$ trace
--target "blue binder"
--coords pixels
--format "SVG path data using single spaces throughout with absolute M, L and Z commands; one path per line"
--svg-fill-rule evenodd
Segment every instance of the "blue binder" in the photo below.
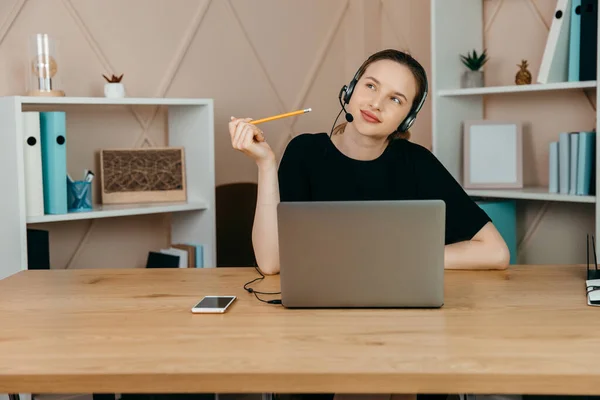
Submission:
M 516 200 L 503 200 L 493 201 L 494 200 L 485 201 L 481 200 L 476 202 L 488 215 L 506 243 L 510 253 L 510 264 L 516 264 L 518 260 L 517 245 L 517 227 L 516 204 Z
M 44 210 L 46 214 L 67 214 L 67 185 L 66 122 L 66 116 L 65 112 L 57 111 L 55 112 L 40 112 L 40 134 L 42 157 L 42 170 L 44 202 Z
M 591 195 L 595 194 L 595 186 L 592 184 L 595 177 L 594 169 L 595 165 L 595 147 L 596 133 L 592 131 L 588 132 L 584 131 L 579 133 L 579 141 L 577 167 L 577 172 L 576 195 Z
M 581 0 L 572 0 L 571 9 L 570 34 L 569 37 L 569 55 L 568 78 L 569 81 L 579 81 L 580 65 L 580 39 L 581 31 L 580 33 L 581 25 Z

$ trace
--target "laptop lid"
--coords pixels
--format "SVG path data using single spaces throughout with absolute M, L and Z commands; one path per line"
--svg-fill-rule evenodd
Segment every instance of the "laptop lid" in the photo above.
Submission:
M 445 203 L 441 200 L 402 200 L 396 201 L 282 202 L 278 206 L 278 225 L 282 303 L 286 307 L 367 307 L 371 308 L 388 307 L 406 308 L 419 307 L 439 307 L 443 306 L 445 225 Z

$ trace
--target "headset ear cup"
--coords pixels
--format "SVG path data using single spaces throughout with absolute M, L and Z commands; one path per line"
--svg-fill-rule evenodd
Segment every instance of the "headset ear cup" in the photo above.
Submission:
M 344 95 L 344 99 L 343 99 L 345 104 L 348 104 L 351 98 L 356 82 L 357 81 L 353 79 L 347 87 Z
M 415 116 L 414 115 L 410 115 L 400 124 L 397 130 L 400 132 L 406 132 L 413 124 L 415 120 Z
M 344 85 L 341 89 L 339 93 L 338 97 L 341 103 L 345 98 L 345 95 L 348 89 L 348 86 L 346 85 Z

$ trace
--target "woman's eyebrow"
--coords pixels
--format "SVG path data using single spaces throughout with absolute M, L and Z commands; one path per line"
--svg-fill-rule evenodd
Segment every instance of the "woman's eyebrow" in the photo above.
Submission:
M 380 84 L 380 82 L 375 78 L 371 76 L 367 76 L 366 79 L 370 79 L 376 83 L 376 84 Z M 406 101 L 407 99 L 405 95 L 397 91 L 393 93 L 401 97 L 403 97 Z

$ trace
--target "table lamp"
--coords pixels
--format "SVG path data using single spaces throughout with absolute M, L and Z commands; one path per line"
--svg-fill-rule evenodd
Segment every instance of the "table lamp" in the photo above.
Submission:
M 29 43 L 29 53 L 27 70 L 29 79 L 27 81 L 27 94 L 31 96 L 65 96 L 64 90 L 59 90 L 61 73 L 60 75 L 57 61 L 58 57 L 57 45 L 57 41 L 46 34 L 39 33 L 31 37 Z

